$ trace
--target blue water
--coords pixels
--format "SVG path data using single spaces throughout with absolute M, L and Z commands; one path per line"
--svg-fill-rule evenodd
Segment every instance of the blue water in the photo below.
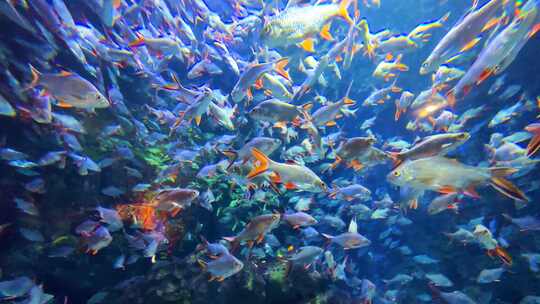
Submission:
M 473 85 L 469 93 L 429 115 L 435 120 L 445 110 L 455 118 L 438 130 L 410 109 L 395 121 L 395 104 L 404 89 L 416 96 L 432 87 L 432 76 L 417 73 L 437 44 L 466 17 L 472 3 L 437 0 L 383 0 L 379 8 L 359 1 L 360 17 L 368 23 L 372 35 L 383 30 L 406 37 L 418 24 L 434 22 L 449 12 L 450 17 L 413 48 L 391 52 L 376 52 L 385 39 L 374 38 L 376 57 L 365 56 L 360 33 L 351 39 L 358 49 L 348 69 L 341 59 L 330 58 L 330 65 L 303 96 L 294 94 L 331 48 L 347 37 L 349 23 L 334 15 L 321 25 L 331 22 L 332 41 L 325 41 L 316 33 L 305 33 L 304 38 L 316 38 L 314 53 L 301 49 L 296 42 L 271 46 L 263 37 L 264 27 L 288 12 L 314 9 L 317 1 L 300 1 L 299 7 L 286 8 L 287 1 L 214 0 L 92 1 L 37 0 L 31 1 L 4 1 L 0 7 L 0 231 L 0 300 L 9 303 L 526 303 L 540 303 L 540 242 L 539 175 L 536 163 L 538 152 L 528 149 L 539 114 L 538 37 L 522 35 L 523 47 L 505 71 Z M 441 197 L 445 184 L 418 197 L 418 208 L 409 208 L 404 192 L 414 186 L 412 182 L 398 187 L 387 178 L 388 174 L 426 157 L 410 158 L 397 168 L 390 152 L 407 151 L 433 135 L 467 131 L 471 138 L 444 156 L 482 171 L 489 167 L 511 168 L 514 172 L 506 178 L 526 195 L 528 203 L 502 194 L 486 180 L 453 190 L 458 199 L 432 213 L 433 201 Z M 510 1 L 492 16 L 501 24 L 478 35 L 479 43 L 445 65 L 466 72 L 495 38 L 524 14 L 524 3 Z M 281 140 L 268 157 L 290 169 L 271 167 L 260 177 L 246 178 L 257 163 L 245 144 L 258 136 Z M 334 125 L 315 127 L 322 141 L 322 152 L 309 126 L 314 112 L 345 97 L 352 82 L 348 96 L 356 105 L 346 106 Z M 235 101 L 232 94 L 250 67 L 287 57 L 288 81 L 274 64 L 241 89 L 245 97 Z M 281 110 L 274 109 L 261 118 L 251 112 L 276 95 L 266 76 L 278 81 L 295 98 L 282 98 Z M 349 138 L 373 138 L 373 144 L 329 170 Z M 400 57 L 407 68 L 387 82 L 371 75 L 379 63 Z M 371 107 L 361 105 L 374 91 L 390 85 L 394 81 L 399 90 Z M 352 198 L 338 189 L 354 184 L 362 185 L 369 194 Z M 338 241 L 347 232 L 359 233 L 368 243 L 358 246 Z M 504 122 L 488 126 L 496 114 L 522 101 Z M 480 273 L 488 268 L 503 272 L 486 284 L 478 281 Z M 293 109 L 293 118 L 284 118 L 284 103 L 297 106 L 311 104 L 308 110 Z M 296 212 L 317 222 L 290 224 L 287 217 Z M 490 230 L 492 249 L 474 231 L 482 226 Z M 373 163 L 361 158 L 365 151 L 380 151 L 381 159 Z M 216 106 L 212 111 L 207 103 L 196 116 L 191 111 L 207 97 Z M 466 111 L 483 106 L 482 110 L 457 128 Z M 446 236 L 462 228 L 471 238 L 463 241 Z M 439 90 L 445 103 L 458 78 Z M 494 138 L 518 134 L 525 138 L 495 144 Z M 318 251 L 307 259 L 296 261 L 307 245 Z M 495 95 L 487 92 L 503 74 L 505 80 Z M 229 128 L 215 113 L 221 109 L 231 119 Z M 353 158 L 364 166 L 358 172 L 351 167 Z M 230 168 L 231 151 L 241 154 Z M 538 14 L 538 1 L 533 0 L 531 14 Z M 526 33 L 540 22 L 540 14 L 531 23 Z M 429 168 L 439 173 L 441 163 L 435 162 Z M 278 218 L 270 224 L 261 220 L 273 215 Z M 301 170 L 289 180 L 288 170 Z M 465 180 L 472 175 L 455 175 L 456 180 Z M 241 232 L 267 228 L 247 236 Z M 424 123 L 428 130 L 409 128 Z M 97 107 L 96 94 L 106 103 Z M 441 275 L 451 282 L 433 281 Z M 407 146 L 392 148 L 399 140 Z M 478 11 L 489 1 L 479 1 Z M 372 126 L 360 127 L 371 118 Z M 213 245 L 225 252 L 213 253 Z M 315 178 L 302 182 L 311 172 Z M 469 192 L 473 185 L 479 197 Z M 348 50 L 337 53 L 344 59 Z M 353 4 L 347 12 L 354 17 Z M 514 87 L 517 92 L 504 97 Z

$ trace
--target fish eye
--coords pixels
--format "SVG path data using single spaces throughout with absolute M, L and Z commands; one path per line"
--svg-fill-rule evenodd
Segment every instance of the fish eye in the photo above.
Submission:
M 393 172 L 393 175 L 396 177 L 400 177 L 401 175 L 401 173 L 400 172 L 396 170 L 396 171 Z

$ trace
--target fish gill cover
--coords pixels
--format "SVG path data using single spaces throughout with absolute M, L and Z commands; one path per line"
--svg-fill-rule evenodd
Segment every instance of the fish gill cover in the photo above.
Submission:
M 540 303 L 540 181 L 537 166 L 540 150 L 538 31 L 540 27 L 540 0 L 500 0 L 464 1 L 432 0 L 265 0 L 0 0 L 0 251 L 0 301 L 4 303 L 393 303 Z

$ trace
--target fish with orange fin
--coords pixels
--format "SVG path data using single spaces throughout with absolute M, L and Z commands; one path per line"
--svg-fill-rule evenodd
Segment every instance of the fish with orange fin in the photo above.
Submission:
M 497 75 L 503 72 L 515 58 L 525 43 L 529 38 L 529 34 L 535 25 L 535 21 L 539 11 L 537 5 L 530 6 L 529 3 L 535 3 L 539 0 L 530 0 L 523 8 L 518 16 L 505 28 L 499 33 L 486 45 L 472 65 L 456 85 L 448 93 L 450 104 L 455 104 L 455 100 L 462 98 L 468 94 L 472 88 L 479 85 L 492 76 Z
M 274 213 L 270 214 L 265 214 L 253 217 L 247 225 L 243 229 L 240 233 L 233 237 L 224 237 L 225 240 L 232 243 L 231 245 L 232 251 L 239 245 L 243 243 L 248 243 L 248 246 L 251 247 L 256 243 L 257 244 L 261 243 L 264 239 L 265 235 L 277 227 L 281 219 L 281 215 L 278 213 Z
M 301 118 L 306 116 L 306 111 L 312 107 L 312 103 L 308 103 L 298 106 L 275 99 L 271 99 L 258 103 L 252 110 L 248 112 L 248 116 L 259 121 L 273 123 L 275 128 L 286 129 L 286 125 L 289 123 L 296 126 L 300 126 L 302 120 Z
M 184 111 L 180 112 L 178 118 L 172 127 L 172 131 L 179 127 L 182 122 L 187 121 L 189 125 L 194 119 L 197 126 L 201 124 L 202 115 L 208 113 L 210 104 L 214 99 L 214 94 L 212 90 L 207 87 L 202 87 L 202 91 L 195 101 L 187 107 Z
M 306 78 L 299 88 L 294 91 L 293 100 L 297 100 L 311 90 L 316 83 L 323 77 L 323 73 L 326 69 L 332 65 L 336 66 L 335 64 L 338 60 L 338 59 L 345 50 L 349 46 L 354 43 L 354 27 L 355 26 L 351 25 L 348 32 L 346 37 L 340 41 L 335 43 L 332 47 L 325 55 L 321 57 L 317 64 L 311 69 L 307 69 L 303 68 L 307 74 Z
M 442 17 L 434 21 L 430 21 L 422 23 L 416 26 L 407 36 L 414 41 L 421 42 L 426 42 L 433 35 L 429 32 L 435 29 L 443 27 L 450 15 L 450 11 Z
M 352 81 L 345 96 L 340 101 L 333 103 L 329 103 L 323 106 L 316 110 L 313 114 L 309 115 L 306 119 L 313 123 L 316 127 L 331 126 L 337 125 L 335 120 L 343 116 L 342 112 L 346 107 L 355 105 L 355 101 L 351 100 L 348 96 L 352 85 Z
M 46 92 L 58 100 L 57 106 L 68 108 L 72 107 L 93 110 L 97 108 L 106 108 L 110 106 L 109 102 L 92 83 L 75 73 L 71 72 L 63 71 L 57 74 L 42 73 L 32 66 L 30 66 L 32 81 L 28 88 L 33 88 L 37 86 L 44 88 Z
M 133 48 L 145 46 L 151 51 L 157 55 L 166 57 L 169 56 L 182 55 L 183 51 L 181 47 L 182 43 L 178 38 L 174 37 L 156 37 L 158 38 L 143 36 L 142 34 L 136 33 L 137 38 L 130 42 L 128 46 Z
M 382 61 L 378 64 L 372 75 L 374 78 L 384 79 L 384 81 L 389 81 L 394 78 L 398 76 L 397 72 L 405 72 L 409 70 L 409 67 L 401 62 L 402 60 L 402 54 L 399 54 L 392 62 L 392 58 L 386 58 L 389 60 Z
M 412 93 L 408 91 L 403 91 L 399 99 L 396 100 L 395 105 L 396 109 L 395 112 L 395 121 L 398 121 L 402 114 L 406 113 L 407 110 L 414 100 L 415 95 Z
M 360 184 L 354 184 L 343 187 L 340 187 L 336 185 L 333 185 L 333 191 L 329 194 L 329 198 L 334 199 L 344 200 L 350 202 L 356 199 L 363 202 L 367 201 L 371 199 L 371 191 L 367 188 Z
M 486 24 L 490 23 L 492 18 L 496 18 L 497 14 L 502 14 L 503 5 L 509 0 L 491 0 L 477 10 L 475 4 L 468 14 L 464 17 L 442 38 L 428 57 L 422 64 L 420 70 L 420 74 L 423 75 L 436 71 L 440 65 L 448 61 L 458 54 L 470 49 L 479 42 L 478 36 L 484 31 L 489 30 L 485 28 Z
M 390 97 L 391 93 L 398 93 L 403 92 L 401 88 L 396 86 L 396 82 L 396 78 L 393 83 L 390 85 L 386 87 L 379 89 L 374 89 L 370 95 L 366 98 L 362 104 L 362 106 L 376 106 L 386 103 L 384 102 L 392 97 Z
M 82 242 L 86 249 L 86 252 L 92 255 L 96 255 L 101 249 L 105 248 L 110 245 L 113 239 L 108 229 L 104 226 L 100 226 L 88 235 L 82 237 Z
M 326 234 L 322 234 L 330 243 L 334 243 L 342 247 L 347 250 L 366 247 L 370 245 L 371 241 L 356 231 L 358 230 L 356 220 L 353 218 L 350 223 L 348 231 L 337 236 L 333 236 Z
M 279 163 L 269 159 L 266 155 L 256 148 L 252 148 L 252 156 L 256 159 L 254 167 L 247 177 L 249 180 L 263 173 L 268 171 L 272 172 L 272 181 L 275 183 L 283 183 L 287 189 L 292 190 L 294 189 L 304 191 L 318 193 L 327 191 L 327 185 L 311 170 L 308 167 L 294 163 Z
M 297 229 L 307 227 L 314 225 L 318 223 L 318 221 L 310 215 L 304 212 L 299 211 L 301 212 L 290 213 L 286 213 L 282 215 L 282 217 L 283 221 L 287 223 L 293 227 L 293 229 Z
M 280 139 L 265 137 L 254 137 L 241 148 L 237 150 L 225 150 L 221 152 L 231 160 L 227 170 L 228 170 L 236 160 L 240 160 L 244 164 L 248 162 L 252 157 L 251 151 L 254 147 L 258 149 L 267 155 L 270 155 L 280 147 L 282 143 Z
M 540 149 L 540 123 L 534 123 L 529 125 L 524 129 L 527 131 L 533 134 L 533 136 L 529 143 L 527 147 L 527 156 L 530 157 L 534 156 Z
M 241 271 L 244 267 L 243 262 L 238 259 L 231 254 L 227 253 L 222 255 L 216 259 L 207 262 L 201 259 L 197 260 L 198 263 L 204 271 L 209 273 L 210 275 L 209 281 L 214 281 L 221 282 L 230 277 Z
M 170 189 L 164 189 L 160 190 L 156 196 L 152 200 L 150 204 L 155 205 L 156 211 L 164 211 L 168 213 L 173 217 L 174 217 L 180 212 L 190 206 L 195 199 L 199 196 L 199 191 L 191 189 L 175 188 Z
M 334 169 L 344 161 L 347 167 L 352 168 L 356 171 L 387 161 L 389 157 L 387 154 L 373 146 L 376 141 L 374 137 L 357 137 L 346 139 L 336 150 L 336 160 L 330 167 L 330 169 Z
M 343 18 L 350 24 L 354 23 L 347 10 L 350 5 L 357 0 L 340 0 L 339 3 L 326 4 L 303 6 L 296 6 L 290 7 L 271 17 L 266 20 L 261 33 L 261 40 L 269 47 L 283 47 L 291 45 L 298 44 L 304 49 L 308 51 L 314 51 L 313 42 L 313 38 L 318 32 L 325 40 L 331 40 L 332 38 L 329 32 L 329 24 L 334 18 L 339 17 Z
M 440 156 L 434 156 L 405 162 L 390 172 L 387 176 L 387 180 L 394 185 L 413 188 L 419 190 L 428 190 L 446 194 L 455 192 L 464 194 L 473 197 L 479 197 L 474 187 L 489 185 L 502 194 L 516 201 L 526 202 L 530 199 L 516 186 L 504 177 L 516 173 L 518 169 L 503 167 L 493 167 L 489 168 L 475 167 L 463 164 L 456 160 L 447 158 Z
M 255 63 L 251 64 L 243 71 L 233 89 L 231 93 L 232 100 L 236 103 L 240 103 L 247 98 L 249 102 L 249 100 L 253 99 L 252 86 L 254 86 L 259 78 L 265 73 L 275 70 L 279 74 L 290 81 L 289 73 L 285 69 L 285 68 L 289 61 L 288 58 L 281 58 L 281 59 L 274 61 L 266 63 Z
M 480 224 L 475 226 L 473 233 L 476 240 L 480 246 L 487 250 L 487 254 L 491 257 L 497 257 L 505 264 L 509 266 L 512 265 L 512 259 L 508 252 L 503 248 L 499 245 L 498 241 L 494 238 L 490 230 L 486 227 Z

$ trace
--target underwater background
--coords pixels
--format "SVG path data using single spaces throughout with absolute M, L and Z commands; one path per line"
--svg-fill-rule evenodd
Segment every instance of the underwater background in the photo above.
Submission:
M 0 302 L 14 303 L 540 303 L 540 225 L 538 151 L 540 146 L 539 91 L 540 1 L 365 0 L 321 1 L 289 0 L 0 0 L 0 275 Z M 418 73 L 431 56 L 443 57 L 429 73 Z

